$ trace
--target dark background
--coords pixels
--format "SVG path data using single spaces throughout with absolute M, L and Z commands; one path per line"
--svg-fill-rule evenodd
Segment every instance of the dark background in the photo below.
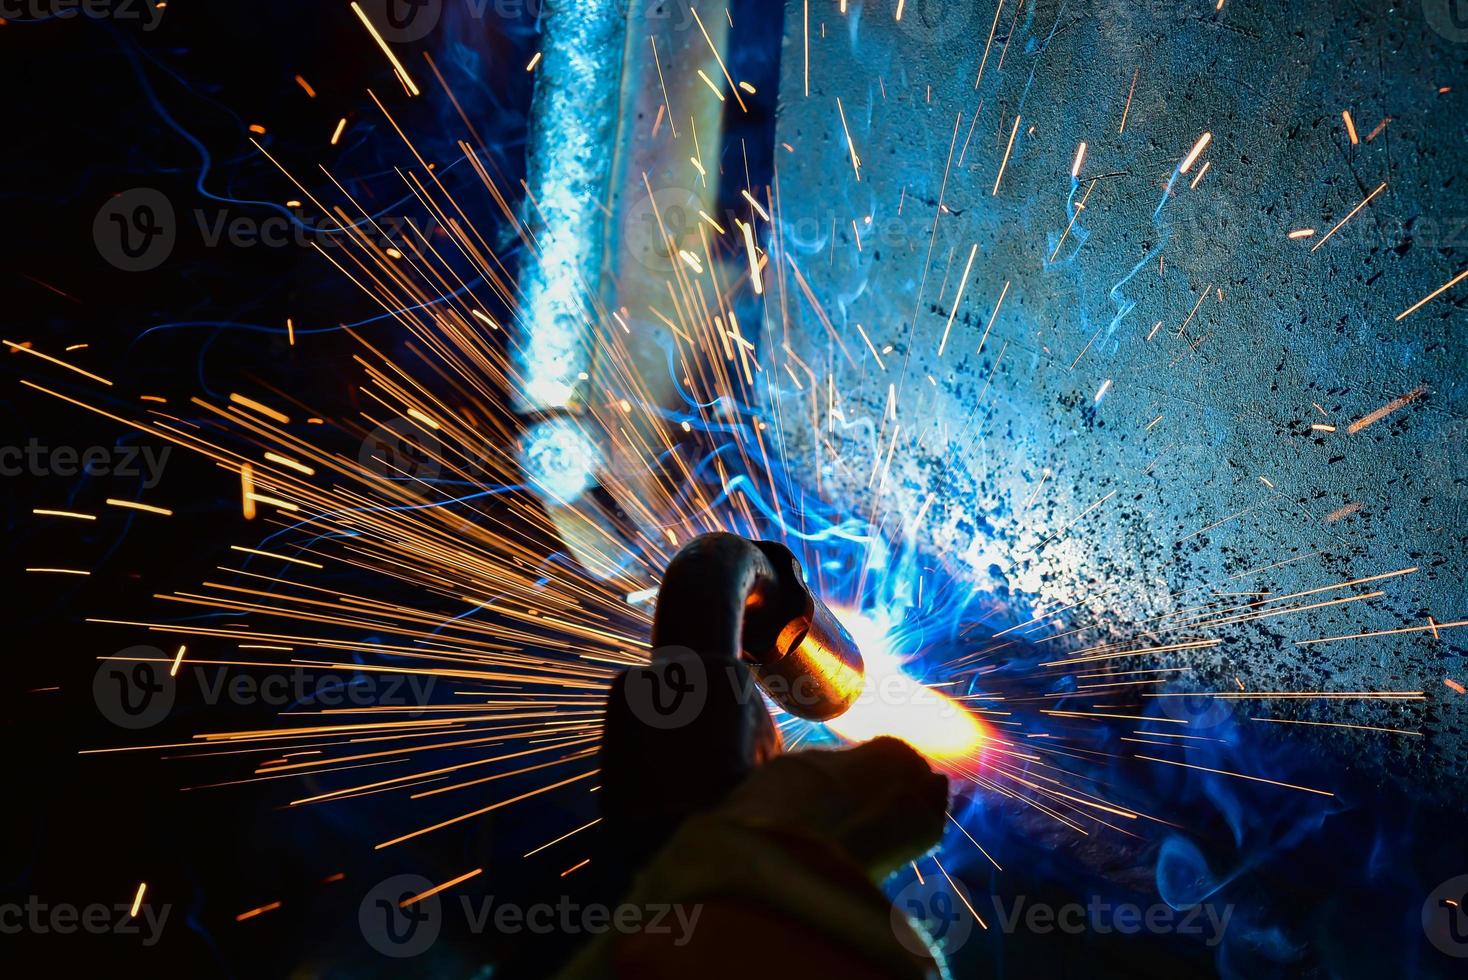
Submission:
M 112 393 L 6 349 L 0 391 L 6 445 L 107 446 L 137 444 L 138 433 L 20 386 L 21 377 L 134 414 L 136 391 L 162 395 L 175 407 L 266 383 L 302 396 L 322 416 L 351 414 L 353 369 L 340 323 L 380 340 L 378 310 L 305 247 L 206 245 L 193 214 L 263 219 L 296 193 L 246 139 L 252 122 L 268 128 L 261 143 L 299 173 L 322 161 L 366 199 L 388 208 L 391 167 L 406 156 L 363 92 L 369 85 L 391 98 L 397 85 L 345 3 L 176 3 L 150 32 L 138 21 L 103 18 L 10 18 L 0 30 L 0 66 L 7 98 L 3 161 L 5 337 L 53 352 L 84 342 L 72 361 L 118 382 Z M 269 706 L 205 706 L 186 688 L 169 720 L 138 738 L 102 718 L 91 694 L 97 658 L 152 639 L 136 629 L 84 623 L 87 617 L 151 620 L 181 614 L 150 598 L 209 578 L 231 544 L 254 544 L 261 532 L 239 518 L 235 480 L 206 462 L 174 449 L 160 486 L 145 494 L 136 479 L 29 474 L 3 477 L 7 614 L 18 629 L 6 655 L 3 713 L 6 789 L 0 892 L 5 901 L 126 905 L 142 880 L 150 901 L 171 907 L 162 942 L 148 949 L 131 935 L 0 935 L 0 959 L 165 975 L 300 976 L 399 975 L 488 976 L 487 964 L 504 954 L 534 970 L 567 946 L 560 936 L 536 948 L 453 929 L 423 958 L 397 963 L 363 944 L 357 906 L 372 884 L 406 871 L 440 881 L 480 865 L 487 871 L 461 893 L 520 901 L 597 887 L 594 877 L 556 877 L 600 843 L 592 835 L 523 860 L 522 853 L 592 818 L 586 795 L 553 795 L 383 853 L 371 848 L 404 822 L 394 803 L 371 797 L 297 811 L 281 806 L 300 792 L 269 783 L 182 792 L 180 788 L 243 776 L 228 760 L 172 761 L 153 753 L 80 757 L 77 750 L 186 739 L 195 732 L 267 725 Z M 1460 814 L 1420 809 L 1407 795 L 1343 773 L 1349 809 L 1256 873 L 1260 962 L 1279 962 L 1271 945 L 1309 944 L 1284 975 L 1446 974 L 1446 962 L 1422 944 L 1414 895 L 1468 867 Z M 511 187 L 523 170 L 523 137 L 533 78 L 522 71 L 539 39 L 530 14 L 474 21 L 475 37 L 427 40 Z M 1212 951 L 1160 936 L 986 936 L 968 946 L 961 966 L 974 974 L 1192 976 L 1214 970 Z M 138 186 L 162 190 L 179 214 L 178 244 L 166 262 L 150 272 L 123 273 L 105 261 L 93 241 L 93 217 L 112 196 Z M 730 132 L 767 156 L 780 25 L 767 2 L 733 3 L 736 75 L 756 82 L 755 118 Z M 1039 838 L 1014 845 L 1000 891 L 1063 904 L 1100 887 L 1073 861 Z M 427 98 L 404 112 L 427 155 L 448 158 L 461 127 L 442 99 Z M 104 498 L 145 499 L 177 510 L 168 520 L 103 507 Z M 99 513 L 97 522 L 43 521 L 30 515 L 37 506 Z M 87 580 L 22 574 L 27 566 L 91 568 Z M 275 900 L 282 908 L 238 924 L 237 914 Z M 351 120 L 340 147 L 326 142 L 341 115 Z M 991 880 L 974 868 L 969 890 L 986 895 Z M 283 335 L 287 316 L 299 330 L 294 349 Z M 193 656 L 228 651 L 190 641 Z M 299 72 L 318 93 L 312 100 L 292 78 Z
M 5 337 L 57 355 L 73 343 L 89 345 L 65 358 L 116 383 L 108 390 L 6 347 L 0 389 L 5 446 L 165 448 L 133 429 L 21 386 L 22 377 L 129 418 L 141 415 L 138 392 L 167 397 L 169 413 L 198 420 L 190 396 L 218 402 L 237 390 L 289 392 L 325 419 L 355 415 L 356 345 L 339 331 L 343 323 L 391 351 L 394 334 L 377 307 L 298 237 L 282 245 L 209 243 L 199 223 L 279 221 L 299 192 L 249 141 L 251 123 L 266 126 L 262 147 L 319 187 L 322 163 L 368 207 L 403 214 L 402 185 L 391 168 L 414 162 L 365 92 L 376 89 L 430 161 L 455 160 L 466 129 L 421 59 L 430 51 L 471 119 L 503 188 L 518 193 L 533 77 L 523 69 L 539 45 L 538 2 L 487 4 L 483 18 L 444 16 L 434 35 L 395 47 L 427 94 L 410 104 L 347 3 L 174 4 L 149 30 L 137 4 L 115 6 L 104 16 L 0 16 L 0 76 L 9 95 L 3 167 Z M 595 796 L 555 794 L 380 853 L 372 845 L 426 821 L 379 796 L 287 811 L 286 801 L 329 786 L 307 780 L 184 790 L 249 777 L 250 764 L 234 759 L 169 759 L 167 751 L 78 756 L 80 750 L 186 741 L 196 733 L 272 726 L 278 708 L 267 704 L 208 703 L 188 672 L 166 721 L 137 733 L 110 724 L 92 694 L 98 659 L 144 643 L 174 652 L 178 638 L 84 620 L 185 621 L 199 612 L 155 600 L 155 593 L 189 590 L 231 564 L 230 544 L 256 545 L 271 529 L 241 519 L 236 479 L 175 446 L 154 489 L 120 475 L 65 476 L 34 468 L 4 479 L 5 604 L 16 629 L 0 720 L 9 746 L 0 889 L 4 902 L 126 906 L 143 880 L 149 904 L 170 906 L 161 942 L 150 948 L 131 935 L 0 934 L 0 961 L 17 965 L 27 958 L 131 974 L 264 976 L 485 975 L 492 959 L 514 959 L 531 976 L 568 953 L 571 941 L 468 935 L 457 912 L 446 915 L 444 938 L 419 959 L 394 962 L 363 942 L 357 907 L 374 884 L 404 872 L 440 882 L 477 866 L 487 870 L 467 894 L 508 902 L 596 889 L 593 878 L 558 879 L 595 844 L 591 833 L 527 859 L 523 853 L 593 819 Z M 174 208 L 175 246 L 157 268 L 127 273 L 108 263 L 94 237 L 94 219 L 111 198 L 139 188 L 160 190 Z M 730 132 L 731 153 L 746 139 L 756 162 L 769 156 L 780 18 L 754 16 L 748 2 L 731 5 L 746 43 L 734 66 L 764 94 Z M 464 202 L 512 270 L 519 256 L 483 191 Z M 105 507 L 106 498 L 141 500 L 175 509 L 170 519 Z M 237 653 L 233 644 L 189 638 L 189 658 L 224 658 Z M 95 523 L 37 518 L 33 507 L 97 513 Z M 25 567 L 90 568 L 89 579 L 24 574 Z M 276 900 L 281 908 L 239 924 L 236 915 Z M 350 120 L 338 147 L 327 143 L 340 117 Z M 506 797 L 538 784 L 504 782 Z M 287 345 L 286 317 L 296 325 L 297 346 Z M 317 93 L 312 99 L 293 78 L 300 73 Z M 316 222 L 309 205 L 295 216 Z

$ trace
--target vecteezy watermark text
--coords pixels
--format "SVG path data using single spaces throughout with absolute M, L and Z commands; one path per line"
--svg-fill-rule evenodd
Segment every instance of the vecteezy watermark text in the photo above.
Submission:
M 506 935 L 529 934 L 577 937 L 613 933 L 669 936 L 676 947 L 688 944 L 702 911 L 702 906 L 673 903 L 623 903 L 613 906 L 596 903 L 581 904 L 562 894 L 555 903 L 543 902 L 526 905 L 498 901 L 492 896 L 459 895 L 455 904 L 469 933 L 481 935 L 491 931 Z M 387 878 L 368 891 L 359 905 L 358 923 L 364 938 L 371 947 L 386 956 L 404 958 L 420 955 L 436 942 L 446 919 L 446 906 L 427 878 L 412 873 Z
M 173 447 L 157 449 L 147 446 L 48 446 L 33 436 L 25 445 L 0 446 L 0 476 L 73 477 L 84 474 L 90 476 L 143 477 L 143 489 L 153 489 L 161 480 L 162 472 Z
M 1093 894 L 1086 903 L 1074 902 L 1058 905 L 1041 902 L 1030 903 L 1024 895 L 1007 900 L 996 895 L 992 899 L 997 922 L 1005 933 L 1024 931 L 1041 935 L 1057 932 L 1068 934 L 1094 933 L 1099 934 L 1173 934 L 1203 938 L 1205 945 L 1212 947 L 1221 942 L 1234 910 L 1232 905 L 1217 906 L 1207 903 L 1177 909 L 1168 904 L 1159 902 L 1144 907 L 1133 903 L 1110 903 Z
M 445 15 L 445 0 L 361 0 L 360 4 L 368 18 L 385 38 L 394 43 L 410 43 L 422 40 L 435 30 Z M 492 17 L 504 21 L 518 20 L 532 23 L 561 9 L 571 10 L 575 16 L 582 16 L 575 8 L 576 0 L 455 0 L 455 14 L 475 20 L 484 20 Z M 642 9 L 638 30 L 644 35 L 650 30 L 661 30 L 670 33 L 694 29 L 696 25 L 687 0 L 676 3 L 651 4 Z
M 969 941 L 976 918 L 986 929 L 996 925 L 1006 936 L 1024 932 L 1037 935 L 1062 934 L 1170 934 L 1199 939 L 1211 948 L 1222 942 L 1235 906 L 1207 903 L 1177 908 L 1161 901 L 1148 905 L 1108 902 L 1098 895 L 1062 904 L 1031 901 L 1028 896 L 989 896 L 994 918 L 985 923 L 979 908 L 960 882 L 934 876 L 908 884 L 893 900 L 893 928 L 900 942 L 919 953 L 925 947 L 909 926 L 920 926 L 922 935 L 951 955 Z
M 123 272 L 146 272 L 160 267 L 172 254 L 183 232 L 192 230 L 203 248 L 268 249 L 290 248 L 317 249 L 341 248 L 352 242 L 359 246 L 369 241 L 386 250 L 403 241 L 409 229 L 407 220 L 393 215 L 379 215 L 351 229 L 330 217 L 312 220 L 297 206 L 263 212 L 196 208 L 180 213 L 169 196 L 154 187 L 135 187 L 114 194 L 99 207 L 92 224 L 93 241 L 102 259 Z
M 394 672 L 292 669 L 272 671 L 262 674 L 231 672 L 223 668 L 189 664 L 173 665 L 159 648 L 148 646 L 131 647 L 103 661 L 93 678 L 93 698 L 101 714 L 117 726 L 130 729 L 150 728 L 168 717 L 177 699 L 179 680 L 191 678 L 195 681 L 199 700 L 208 705 L 264 706 L 279 708 L 300 705 L 329 708 L 404 707 L 411 718 L 431 706 L 437 678 L 418 674 Z
M 140 905 L 135 915 L 130 903 L 107 904 L 98 902 L 80 906 L 68 903 L 48 903 L 33 895 L 21 902 L 0 903 L 0 935 L 18 935 L 24 933 L 39 935 L 71 935 L 79 932 L 97 935 L 141 936 L 142 945 L 150 947 L 158 943 L 171 910 L 171 905 L 153 906 L 145 903 Z
M 680 728 L 696 721 L 713 696 L 731 697 L 742 703 L 759 702 L 766 694 L 785 706 L 812 706 L 822 704 L 828 696 L 826 679 L 812 672 L 788 677 L 770 673 L 757 682 L 752 672 L 738 664 L 710 664 L 686 648 L 664 647 L 654 651 L 649 665 L 627 669 L 621 692 L 629 710 L 642 723 L 660 730 Z M 964 709 L 931 689 L 904 676 L 887 675 L 866 683 L 854 703 L 915 707 L 935 717 L 959 715 Z
M 18 22 L 73 19 L 78 17 L 94 20 L 112 20 L 122 22 L 140 22 L 144 31 L 151 32 L 158 27 L 166 7 L 164 0 L 0 0 L 0 18 Z

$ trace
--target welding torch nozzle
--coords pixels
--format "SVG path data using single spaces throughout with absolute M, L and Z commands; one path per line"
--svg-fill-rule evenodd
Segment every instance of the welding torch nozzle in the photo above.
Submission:
M 666 570 L 659 592 L 652 636 L 653 648 L 682 647 L 745 661 L 768 696 L 787 712 L 816 722 L 840 716 L 861 693 L 864 682 L 863 660 L 854 640 L 829 609 L 807 586 L 799 562 L 788 548 L 775 542 L 753 541 L 734 534 L 714 533 L 697 537 L 676 554 Z

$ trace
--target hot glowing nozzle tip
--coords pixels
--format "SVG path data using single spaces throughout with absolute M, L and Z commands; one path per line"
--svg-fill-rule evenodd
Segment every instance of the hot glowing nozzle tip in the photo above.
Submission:
M 907 742 L 931 761 L 940 765 L 975 760 L 990 737 L 987 726 L 959 701 L 919 681 L 906 672 L 901 658 L 893 651 L 887 624 L 879 617 L 848 608 L 832 606 L 832 610 L 857 643 L 865 663 L 865 683 L 863 689 L 845 713 L 826 722 L 827 727 L 844 741 L 861 742 L 887 735 Z

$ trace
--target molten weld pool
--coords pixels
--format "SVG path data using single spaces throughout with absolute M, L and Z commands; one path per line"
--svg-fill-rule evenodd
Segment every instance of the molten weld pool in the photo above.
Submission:
M 833 611 L 861 648 L 865 666 L 864 689 L 846 713 L 827 722 L 825 726 L 844 741 L 859 742 L 886 735 L 906 741 L 941 768 L 951 769 L 960 763 L 976 763 L 991 735 L 987 726 L 958 700 L 918 681 L 905 671 L 904 659 L 893 648 L 890 636 L 891 626 L 881 615 L 843 607 L 833 607 Z

